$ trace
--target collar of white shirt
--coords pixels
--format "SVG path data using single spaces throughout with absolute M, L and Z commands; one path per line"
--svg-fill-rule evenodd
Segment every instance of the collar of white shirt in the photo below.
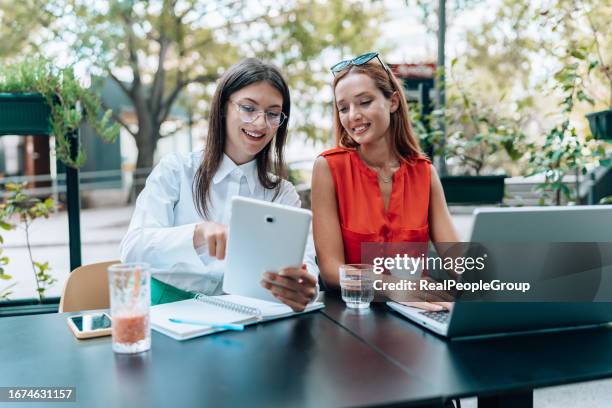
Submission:
M 238 176 L 245 175 L 250 193 L 253 194 L 257 180 L 257 175 L 256 158 L 250 161 L 241 165 L 238 165 L 224 153 L 223 155 L 223 159 L 212 181 L 215 185 L 219 183 L 231 174 L 238 168 Z

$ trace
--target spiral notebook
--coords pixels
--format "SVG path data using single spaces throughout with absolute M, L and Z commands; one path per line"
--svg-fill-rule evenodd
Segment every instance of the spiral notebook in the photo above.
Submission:
M 152 329 L 178 340 L 185 340 L 226 330 L 208 326 L 174 323 L 168 319 L 175 318 L 186 320 L 203 320 L 220 324 L 235 323 L 249 325 L 305 313 L 324 308 L 323 302 L 315 302 L 307 306 L 305 310 L 299 313 L 295 312 L 287 305 L 236 295 L 209 296 L 200 294 L 193 299 L 158 305 L 151 307 L 150 321 Z

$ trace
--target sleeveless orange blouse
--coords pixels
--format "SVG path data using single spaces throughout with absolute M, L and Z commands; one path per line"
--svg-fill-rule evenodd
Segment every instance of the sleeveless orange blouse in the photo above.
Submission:
M 361 263 L 361 242 L 429 242 L 429 227 L 428 223 L 430 192 L 430 180 L 431 174 L 430 161 L 425 158 L 412 159 L 408 162 L 401 162 L 400 167 L 393 175 L 392 190 L 387 211 L 385 210 L 376 172 L 366 166 L 355 149 L 333 148 L 320 154 L 327 160 L 335 185 L 346 263 Z

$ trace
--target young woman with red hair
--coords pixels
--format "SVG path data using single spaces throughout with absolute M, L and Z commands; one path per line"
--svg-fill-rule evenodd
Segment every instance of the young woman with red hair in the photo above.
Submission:
M 314 164 L 312 189 L 313 229 L 320 274 L 326 285 L 335 288 L 339 287 L 339 265 L 361 262 L 361 243 L 369 242 L 458 242 L 459 238 L 451 220 L 440 181 L 434 168 L 422 152 L 411 127 L 406 99 L 400 84 L 388 67 L 380 60 L 377 53 L 368 53 L 350 60 L 343 61 L 333 66 L 333 107 L 337 147 L 322 153 Z M 446 302 L 417 302 L 414 306 L 432 310 L 440 310 L 451 305 Z

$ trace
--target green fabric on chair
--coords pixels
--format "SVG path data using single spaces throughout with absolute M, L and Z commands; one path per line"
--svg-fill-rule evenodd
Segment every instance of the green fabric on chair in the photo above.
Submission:
M 160 281 L 154 278 L 151 278 L 151 306 L 184 300 L 193 298 L 194 294 L 177 288 Z

